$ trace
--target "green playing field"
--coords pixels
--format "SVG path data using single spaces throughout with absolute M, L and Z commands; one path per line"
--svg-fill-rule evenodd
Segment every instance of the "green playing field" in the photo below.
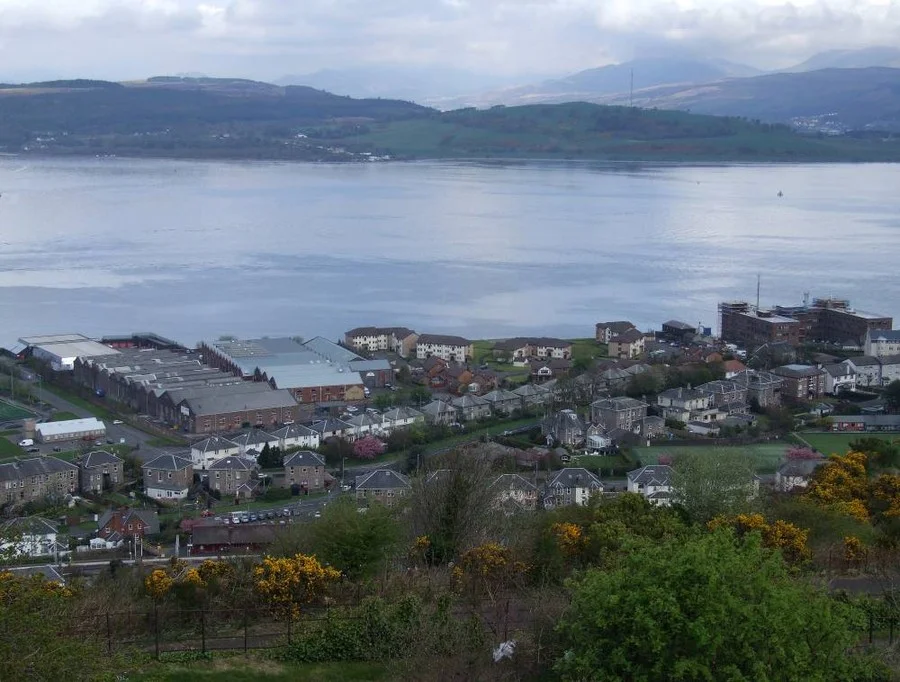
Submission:
M 0 422 L 26 418 L 33 416 L 33 413 L 18 406 L 9 403 L 3 400 L 0 400 Z

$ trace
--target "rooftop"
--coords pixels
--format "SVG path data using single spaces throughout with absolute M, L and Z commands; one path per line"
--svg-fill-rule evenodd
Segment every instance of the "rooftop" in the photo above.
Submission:
M 18 480 L 33 476 L 49 474 L 67 471 L 77 471 L 77 466 L 54 457 L 47 457 L 22 458 L 11 462 L 0 463 L 0 481 L 7 481 Z
M 671 467 L 667 465 L 648 465 L 638 469 L 627 472 L 628 481 L 644 485 L 661 486 L 669 486 L 671 482 L 671 478 L 673 471 Z
M 297 403 L 289 391 L 272 389 L 265 391 L 246 393 L 242 392 L 234 393 L 226 390 L 182 399 L 178 404 L 187 406 L 193 415 L 198 416 L 225 414 L 250 410 L 261 410 L 294 407 Z
M 422 345 L 426 345 L 430 344 L 435 345 L 464 346 L 469 346 L 472 342 L 462 337 L 450 335 L 428 334 L 423 334 L 419 336 L 417 343 Z
M 217 460 L 207 468 L 212 471 L 225 470 L 251 471 L 259 467 L 254 461 L 244 458 L 243 457 L 228 457 Z
M 62 435 L 92 431 L 105 431 L 105 424 L 94 417 L 81 419 L 67 420 L 52 422 L 44 422 L 36 425 L 36 430 L 44 437 L 49 436 Z
M 325 466 L 326 463 L 323 457 L 317 453 L 310 451 L 298 451 L 284 458 L 283 467 L 304 466 Z
M 602 490 L 602 484 L 599 478 L 585 468 L 565 468 L 556 472 L 548 482 L 548 487 L 555 487 L 559 486 L 567 488 L 586 487 L 593 487 Z
M 45 335 L 22 337 L 18 341 L 30 347 L 37 347 L 44 351 L 55 355 L 61 358 L 78 357 L 87 357 L 116 354 L 118 351 L 80 334 L 57 334 L 53 335 Z
M 880 341 L 895 342 L 900 342 L 900 330 L 871 330 L 867 333 L 869 334 L 869 339 L 874 342 Z
M 190 459 L 176 455 L 166 454 L 157 457 L 147 462 L 143 466 L 144 468 L 158 470 L 177 471 L 192 467 L 192 462 Z
M 408 479 L 404 476 L 392 470 L 386 469 L 379 469 L 356 478 L 356 490 L 407 489 L 411 487 Z
M 117 464 L 123 462 L 121 458 L 106 451 L 101 450 L 90 452 L 81 459 L 81 468 L 91 468 L 108 464 Z

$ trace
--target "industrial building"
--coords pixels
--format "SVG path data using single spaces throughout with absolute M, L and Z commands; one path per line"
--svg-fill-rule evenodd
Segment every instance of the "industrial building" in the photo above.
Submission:
M 118 351 L 80 334 L 72 333 L 23 337 L 18 341 L 26 346 L 24 353 L 49 364 L 54 371 L 72 371 L 77 358 L 84 358 L 116 354 Z
M 321 337 L 317 337 L 305 342 L 292 338 L 274 338 L 221 341 L 201 344 L 200 351 L 206 363 L 245 379 L 268 382 L 273 388 L 288 390 L 299 403 L 364 400 L 365 389 L 381 387 L 392 380 L 392 368 L 387 360 L 367 360 L 348 349 Z
M 89 418 L 39 423 L 35 428 L 37 440 L 44 443 L 102 438 L 106 435 L 106 428 L 103 422 L 95 418 Z

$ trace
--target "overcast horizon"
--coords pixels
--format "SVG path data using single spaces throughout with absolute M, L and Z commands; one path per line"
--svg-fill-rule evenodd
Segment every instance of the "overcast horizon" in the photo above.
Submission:
M 305 74 L 320 70 L 376 66 L 457 69 L 518 81 L 567 73 L 642 57 L 678 55 L 729 60 L 762 69 L 786 68 L 822 51 L 894 44 L 900 31 L 900 0 L 799 0 L 789 3 L 766 0 L 471 0 L 383 0 L 377 4 L 358 0 L 307 0 L 290 6 L 282 0 L 81 0 L 0 0 L 0 81 L 77 77 L 122 80 L 189 72 L 272 81 L 289 74 Z

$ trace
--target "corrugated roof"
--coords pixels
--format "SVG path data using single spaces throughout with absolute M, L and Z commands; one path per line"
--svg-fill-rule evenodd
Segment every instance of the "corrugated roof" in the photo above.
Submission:
M 95 417 L 79 419 L 40 423 L 36 425 L 36 429 L 43 437 L 69 434 L 93 431 L 105 431 L 105 425 Z

